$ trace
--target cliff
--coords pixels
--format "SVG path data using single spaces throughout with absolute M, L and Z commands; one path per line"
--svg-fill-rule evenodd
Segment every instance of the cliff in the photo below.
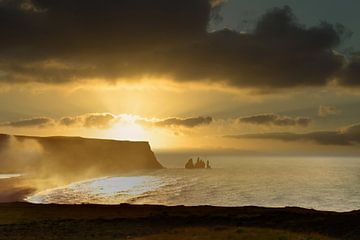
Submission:
M 26 173 L 42 179 L 51 178 L 65 179 L 68 182 L 84 179 L 103 176 L 114 175 L 125 172 L 144 169 L 159 169 L 163 167 L 157 160 L 148 142 L 138 142 L 92 139 L 88 139 L 77 137 L 40 137 L 18 136 L 0 135 L 0 172 L 7 172 Z

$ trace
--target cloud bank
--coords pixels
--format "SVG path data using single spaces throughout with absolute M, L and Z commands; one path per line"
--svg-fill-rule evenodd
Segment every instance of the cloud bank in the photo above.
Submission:
M 208 125 L 212 123 L 214 118 L 210 117 L 191 117 L 189 118 L 170 118 L 159 120 L 140 120 L 139 123 L 150 126 L 163 127 L 181 127 L 192 128 L 197 127 L 203 125 Z
M 343 128 L 339 130 L 333 131 L 318 131 L 307 133 L 292 133 L 288 132 L 270 133 L 249 134 L 226 136 L 226 137 L 238 139 L 264 139 L 288 141 L 309 141 L 314 142 L 321 145 L 355 145 L 360 144 L 360 123 Z
M 45 117 L 37 117 L 39 118 L 22 119 L 24 120 L 12 121 L 8 122 L 0 123 L 0 128 L 1 126 L 6 127 L 13 127 L 17 128 L 24 127 L 45 127 L 53 125 L 55 121 L 53 119 Z
M 148 78 L 167 78 L 180 82 L 192 82 L 219 83 L 238 88 L 242 87 L 261 88 L 285 88 L 301 86 L 323 86 L 335 79 L 342 86 L 360 86 L 360 57 L 356 55 L 347 59 L 333 51 L 340 43 L 346 32 L 340 24 L 334 25 L 323 22 L 320 25 L 308 28 L 298 23 L 289 7 L 275 8 L 264 14 L 259 20 L 253 32 L 245 34 L 228 29 L 208 33 L 208 25 L 222 1 L 196 0 L 61 0 L 7 0 L 0 2 L 0 29 L 2 33 L 0 40 L 0 82 L 9 83 L 39 82 L 51 84 L 67 83 L 84 80 L 102 79 L 111 82 Z
M 335 107 L 333 106 L 321 106 L 319 107 L 318 116 L 321 117 L 327 117 L 333 115 L 337 115 L 341 113 L 341 111 Z
M 69 117 L 65 117 L 60 119 L 59 124 L 63 126 L 71 127 L 75 127 L 96 128 L 110 128 L 117 121 L 117 117 L 115 115 L 108 113 L 94 113 L 92 114 L 88 114 L 79 116 Z
M 244 123 L 260 125 L 271 125 L 284 127 L 291 126 L 297 126 L 306 127 L 310 124 L 312 120 L 310 118 L 302 117 L 297 117 L 295 118 L 291 117 L 271 113 L 267 114 L 261 114 L 239 118 L 238 121 Z
M 73 127 L 96 128 L 108 128 L 112 126 L 117 121 L 117 117 L 109 113 L 91 113 L 82 115 L 69 117 L 64 117 L 59 120 L 47 117 L 36 117 L 32 118 L 6 122 L 0 123 L 0 127 L 25 128 L 41 128 L 57 126 Z
M 46 117 L 38 117 L 27 119 L 8 122 L 0 123 L 0 127 L 25 128 L 35 128 L 52 127 L 56 126 L 58 127 L 81 128 L 90 128 L 107 129 L 112 127 L 116 124 L 122 122 L 128 122 L 129 120 L 121 115 L 116 115 L 109 113 L 89 113 L 84 115 L 71 116 L 63 117 L 59 119 L 55 119 Z M 131 122 L 153 127 L 168 128 L 180 127 L 191 128 L 197 127 L 203 125 L 208 125 L 213 122 L 213 117 L 196 117 L 180 118 L 176 117 L 163 119 L 150 119 L 136 116 L 132 116 L 135 118 Z

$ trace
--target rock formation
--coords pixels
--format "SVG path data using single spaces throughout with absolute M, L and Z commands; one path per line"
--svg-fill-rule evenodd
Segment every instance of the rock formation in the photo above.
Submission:
M 203 168 L 211 169 L 211 167 L 209 162 L 208 160 L 205 165 L 205 162 L 203 160 L 198 157 L 196 163 L 194 164 L 193 160 L 191 157 L 185 165 L 185 168 L 188 169 L 205 169 Z

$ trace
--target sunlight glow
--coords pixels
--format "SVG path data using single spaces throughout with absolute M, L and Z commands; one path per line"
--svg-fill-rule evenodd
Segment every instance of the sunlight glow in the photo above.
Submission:
M 107 134 L 110 138 L 117 139 L 125 140 L 138 141 L 149 141 L 149 135 L 147 131 L 140 125 L 136 123 L 136 120 L 140 118 L 139 117 L 134 115 L 127 114 L 123 114 L 119 116 L 121 120 L 110 129 L 108 130 L 108 134 Z
M 119 115 L 119 116 L 123 122 L 130 123 L 135 123 L 139 118 L 140 120 L 140 117 L 135 115 L 127 114 L 123 114 Z

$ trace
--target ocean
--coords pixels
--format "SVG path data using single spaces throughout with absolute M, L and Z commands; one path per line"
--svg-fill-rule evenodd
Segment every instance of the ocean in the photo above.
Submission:
M 124 203 L 141 204 L 182 205 L 190 206 L 197 205 L 232 206 L 255 206 L 274 207 L 295 206 L 320 210 L 345 211 L 360 209 L 360 159 L 348 157 L 240 157 L 217 156 L 205 158 L 211 162 L 213 169 L 186 170 L 182 168 L 185 161 L 179 162 L 169 160 L 162 160 L 162 164 L 169 168 L 160 170 L 143 171 L 119 176 L 112 176 L 73 183 L 67 186 L 48 190 L 29 197 L 25 200 L 35 203 L 51 203 L 74 204 L 86 203 L 115 204 Z
M 19 177 L 22 175 L 19 174 L 0 174 L 0 180 L 3 179 L 7 179 Z

